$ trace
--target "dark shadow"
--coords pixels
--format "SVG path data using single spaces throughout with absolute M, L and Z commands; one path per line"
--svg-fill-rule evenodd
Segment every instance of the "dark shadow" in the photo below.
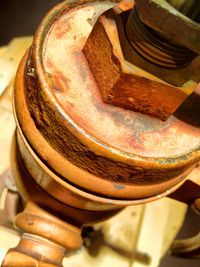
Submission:
M 181 230 L 177 237 L 177 239 L 182 239 L 190 237 L 195 235 L 199 232 L 200 218 L 191 208 L 189 208 L 183 225 Z M 200 259 L 190 259 L 178 258 L 173 256 L 169 254 L 164 257 L 159 267 L 199 267 L 200 265 Z
M 200 128 L 200 96 L 197 92 L 193 92 L 184 102 L 178 109 L 174 114 L 174 116 L 178 118 L 178 119 L 187 123 L 195 127 L 196 127 Z
M 0 46 L 8 44 L 14 37 L 20 36 L 33 35 L 37 28 L 40 22 L 46 13 L 54 6 L 62 0 L 0 0 Z

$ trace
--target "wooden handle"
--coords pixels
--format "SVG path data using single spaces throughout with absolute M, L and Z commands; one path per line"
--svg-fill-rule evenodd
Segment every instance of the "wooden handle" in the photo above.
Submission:
M 15 225 L 19 228 L 24 232 L 18 245 L 14 248 L 9 250 L 3 262 L 2 267 L 6 267 L 15 266 L 15 267 L 40 266 L 41 263 L 43 267 L 51 267 L 62 266 L 62 261 L 66 250 L 70 251 L 78 249 L 82 244 L 81 230 L 72 225 L 64 222 L 42 209 L 32 202 L 28 202 L 24 211 L 16 216 Z

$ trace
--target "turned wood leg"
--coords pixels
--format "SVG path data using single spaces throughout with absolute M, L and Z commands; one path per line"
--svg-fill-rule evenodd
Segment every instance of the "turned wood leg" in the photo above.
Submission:
M 79 249 L 82 244 L 81 229 L 62 221 L 39 207 L 33 202 L 28 202 L 23 212 L 17 215 L 15 220 L 15 224 L 19 229 L 23 231 L 21 239 L 17 247 L 10 249 L 7 254 L 3 262 L 2 267 L 33 267 L 37 266 L 48 267 L 62 266 L 62 261 L 66 251 L 71 251 Z

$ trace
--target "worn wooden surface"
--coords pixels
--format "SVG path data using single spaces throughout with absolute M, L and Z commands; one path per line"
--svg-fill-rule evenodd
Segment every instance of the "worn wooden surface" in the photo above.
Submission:
M 186 206 L 176 201 L 165 198 L 159 201 L 145 205 L 128 207 L 118 215 L 109 220 L 94 226 L 96 231 L 94 236 L 89 241 L 88 248 L 84 246 L 79 251 L 72 255 L 68 256 L 64 259 L 64 266 L 79 267 L 108 267 L 113 266 L 118 267 L 140 267 L 144 266 L 155 267 L 159 266 L 160 259 L 168 250 L 172 242 L 180 228 L 184 219 L 186 210 Z M 18 64 L 22 56 L 31 43 L 32 37 L 15 38 L 8 46 L 0 48 L 0 142 L 0 177 L 5 170 L 9 168 L 9 163 L 10 143 L 15 127 L 14 119 L 12 113 L 12 99 L 13 81 Z M 16 246 L 19 240 L 19 236 L 16 232 L 0 226 L 0 264 L 8 248 Z

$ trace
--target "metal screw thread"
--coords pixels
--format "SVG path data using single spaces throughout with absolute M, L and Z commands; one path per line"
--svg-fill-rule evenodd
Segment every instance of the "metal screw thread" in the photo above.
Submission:
M 164 36 L 159 33 L 146 25 L 141 21 L 137 12 L 136 8 L 133 8 L 127 20 L 125 27 L 125 31 L 127 39 L 134 50 L 142 57 L 149 62 L 155 65 L 165 68 L 173 69 L 182 68 L 186 66 L 197 56 L 195 53 L 188 49 L 175 43 L 168 39 Z

